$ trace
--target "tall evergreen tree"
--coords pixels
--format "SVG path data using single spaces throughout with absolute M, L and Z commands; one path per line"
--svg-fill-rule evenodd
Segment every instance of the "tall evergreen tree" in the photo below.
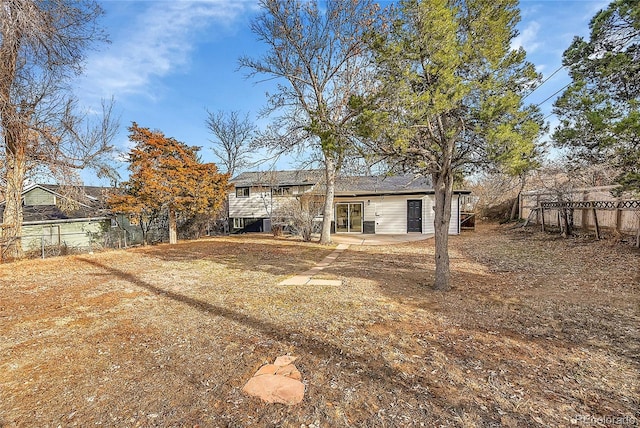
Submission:
M 542 120 L 536 108 L 523 106 L 522 95 L 538 78 L 533 66 L 525 61 L 525 51 L 511 49 L 510 42 L 516 34 L 515 26 L 520 18 L 516 0 L 405 0 L 400 2 L 388 31 L 373 36 L 371 40 L 378 69 L 378 92 L 370 99 L 352 99 L 352 108 L 361 112 L 361 132 L 374 142 L 376 152 L 393 160 L 406 170 L 431 177 L 435 191 L 435 289 L 446 290 L 450 288 L 450 272 L 448 250 L 448 235 L 454 179 L 469 170 L 496 162 L 509 163 L 514 170 L 535 151 L 535 141 L 542 128 Z
M 630 190 L 640 193 L 640 0 L 616 0 L 595 15 L 590 22 L 590 34 L 589 41 L 577 36 L 563 55 L 563 63 L 568 69 L 573 81 L 554 105 L 554 113 L 560 118 L 560 124 L 552 137 L 557 146 L 567 148 L 570 160 L 592 164 L 606 163 L 618 169 L 619 173 L 617 180 L 623 190 Z

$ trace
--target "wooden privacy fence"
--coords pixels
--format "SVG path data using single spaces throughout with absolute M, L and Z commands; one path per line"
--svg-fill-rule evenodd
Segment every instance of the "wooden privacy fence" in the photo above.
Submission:
M 612 199 L 604 199 L 609 195 L 608 188 L 597 188 L 581 191 L 577 191 L 568 196 L 574 200 L 566 201 L 554 201 L 554 195 L 547 193 L 539 193 L 533 192 L 525 194 L 521 202 L 521 217 L 527 219 L 527 223 L 535 223 L 541 225 L 543 229 L 548 226 L 563 228 L 564 216 L 566 215 L 571 226 L 594 231 L 598 240 L 601 236 L 603 230 L 615 231 L 622 234 L 638 235 L 640 228 L 640 200 L 632 199 Z M 601 200 L 586 199 L 597 195 Z M 575 200 L 581 197 L 584 200 Z
M 595 230 L 596 238 L 600 240 L 602 228 L 612 229 L 620 233 L 636 233 L 640 227 L 640 200 L 623 200 L 621 201 L 578 201 L 556 202 L 541 202 L 529 215 L 536 214 L 536 222 L 542 224 L 542 231 L 546 225 L 557 225 L 562 228 L 561 217 L 561 211 L 571 212 L 572 226 Z

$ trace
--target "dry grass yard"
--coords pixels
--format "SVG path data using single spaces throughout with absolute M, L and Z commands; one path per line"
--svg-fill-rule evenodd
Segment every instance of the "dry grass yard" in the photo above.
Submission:
M 433 241 L 378 247 L 350 247 L 321 276 L 342 279 L 344 286 L 277 286 L 285 277 L 306 270 L 331 252 L 332 248 L 258 236 L 218 238 L 180 244 L 22 262 L 0 265 L 0 427 L 41 427 L 98 426 L 121 427 L 440 427 L 537 427 L 637 425 L 640 418 L 640 252 L 632 247 L 487 226 L 451 239 L 453 291 L 445 293 L 431 291 Z M 262 364 L 284 354 L 295 355 L 307 389 L 303 402 L 297 406 L 268 405 L 241 393 L 242 386 Z

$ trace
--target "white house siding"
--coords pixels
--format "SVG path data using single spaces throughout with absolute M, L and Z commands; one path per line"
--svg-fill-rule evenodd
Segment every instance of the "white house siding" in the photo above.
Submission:
M 376 222 L 376 233 L 383 234 L 400 234 L 407 233 L 407 203 L 408 197 L 396 196 L 380 196 L 376 204 L 375 220 Z M 419 196 L 414 199 L 423 199 Z
M 423 223 L 422 228 L 424 234 L 435 234 L 434 223 L 434 219 L 435 213 L 433 209 L 434 203 L 434 195 L 428 195 L 422 198 L 423 202 L 423 214 L 422 219 Z
M 352 197 L 336 196 L 334 203 L 342 203 L 346 202 L 353 203 L 359 202 L 363 203 L 364 213 L 364 221 L 375 221 L 375 234 L 402 234 L 407 233 L 407 200 L 422 200 L 422 208 L 423 212 L 422 221 L 422 234 L 434 234 L 434 195 L 387 195 L 383 196 L 374 196 Z M 459 233 L 459 216 L 458 203 L 459 195 L 453 195 L 451 220 L 449 230 L 449 234 L 455 235 Z
M 270 216 L 266 208 L 270 206 L 270 197 L 269 193 L 256 192 L 252 187 L 248 198 L 243 197 L 237 198 L 235 193 L 230 193 L 229 198 L 229 218 L 268 218 Z
M 434 221 L 435 213 L 433 208 L 435 201 L 434 195 L 428 195 L 423 198 L 423 233 L 431 234 L 435 234 Z M 451 209 L 451 218 L 448 231 L 450 235 L 456 235 L 460 233 L 459 222 L 459 211 L 458 207 L 459 195 L 455 194 L 452 196 Z
M 279 206 L 279 203 L 283 202 L 294 196 L 299 194 L 300 190 L 299 186 L 285 186 L 292 188 L 292 195 L 288 196 L 272 196 L 269 189 L 250 187 L 249 197 L 237 197 L 235 191 L 229 193 L 229 218 L 269 218 L 271 212 Z
M 454 194 L 452 197 L 451 208 L 451 218 L 449 226 L 449 235 L 456 235 L 460 233 L 459 222 L 460 217 L 459 216 L 459 195 Z

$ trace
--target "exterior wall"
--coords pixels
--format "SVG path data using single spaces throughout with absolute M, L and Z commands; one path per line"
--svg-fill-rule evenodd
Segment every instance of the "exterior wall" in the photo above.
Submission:
M 245 219 L 245 223 L 254 225 L 249 228 L 252 231 L 258 231 L 267 230 L 262 221 L 256 221 L 270 218 L 270 214 L 279 207 L 281 203 L 304 192 L 310 186 L 285 186 L 291 188 L 293 194 L 285 196 L 271 195 L 270 189 L 262 187 L 250 187 L 249 197 L 237 197 L 235 191 L 231 192 L 228 197 L 230 226 L 230 230 L 239 230 L 233 226 L 233 219 Z
M 363 204 L 363 222 L 375 222 L 375 234 L 402 234 L 407 233 L 407 200 L 422 200 L 422 234 L 434 234 L 434 212 L 433 208 L 434 196 L 430 195 L 396 195 L 374 196 L 336 196 L 334 202 L 334 222 L 335 220 L 335 203 L 348 202 L 352 203 L 359 202 Z M 230 226 L 233 230 L 233 218 L 256 219 L 269 218 L 269 211 L 278 207 L 278 202 L 283 201 L 292 196 L 271 196 L 268 190 L 252 187 L 248 198 L 237 198 L 235 192 L 229 193 L 229 210 Z M 456 235 L 460 233 L 459 220 L 459 194 L 454 194 L 452 198 L 452 210 L 449 234 Z M 294 193 L 298 190 L 294 188 Z
M 36 187 L 31 190 L 23 195 L 24 199 L 24 205 L 56 205 L 56 199 L 55 195 L 51 193 L 40 188 Z
M 452 196 L 451 207 L 451 218 L 449 226 L 449 235 L 456 235 L 460 233 L 460 227 L 459 223 L 460 219 L 459 195 L 455 194 Z
M 132 224 L 127 215 L 118 214 L 115 219 L 115 228 L 113 222 L 110 222 L 109 230 L 106 232 L 107 238 L 111 241 L 111 245 L 118 248 L 141 244 L 143 243 L 141 227 L 136 224 Z
M 236 197 L 235 193 L 229 193 L 229 218 L 242 218 L 265 217 L 269 217 L 265 207 L 264 200 L 254 192 L 250 192 L 250 196 L 247 198 L 242 197 L 240 198 Z
M 229 193 L 229 218 L 266 218 L 270 217 L 270 211 L 272 211 L 272 207 L 277 207 L 278 202 L 287 198 L 287 196 L 271 196 L 270 191 L 252 187 L 250 191 L 249 197 L 237 197 L 235 192 Z
M 349 202 L 362 202 L 364 211 L 364 221 L 375 221 L 375 234 L 403 234 L 407 233 L 407 200 L 422 200 L 422 234 L 434 234 L 434 211 L 433 209 L 434 199 L 433 195 L 416 195 L 412 196 L 402 195 L 387 195 L 381 196 L 347 197 L 341 196 L 336 197 L 334 203 Z M 451 221 L 448 234 L 455 235 L 459 234 L 459 214 L 458 203 L 459 195 L 453 195 L 452 202 L 452 210 Z
M 102 245 L 105 232 L 110 229 L 110 220 L 101 220 L 91 221 L 82 220 L 78 221 L 58 223 L 32 224 L 23 225 L 22 246 L 25 251 L 40 249 L 44 241 L 44 245 L 64 245 L 74 248 L 91 248 L 91 246 Z

